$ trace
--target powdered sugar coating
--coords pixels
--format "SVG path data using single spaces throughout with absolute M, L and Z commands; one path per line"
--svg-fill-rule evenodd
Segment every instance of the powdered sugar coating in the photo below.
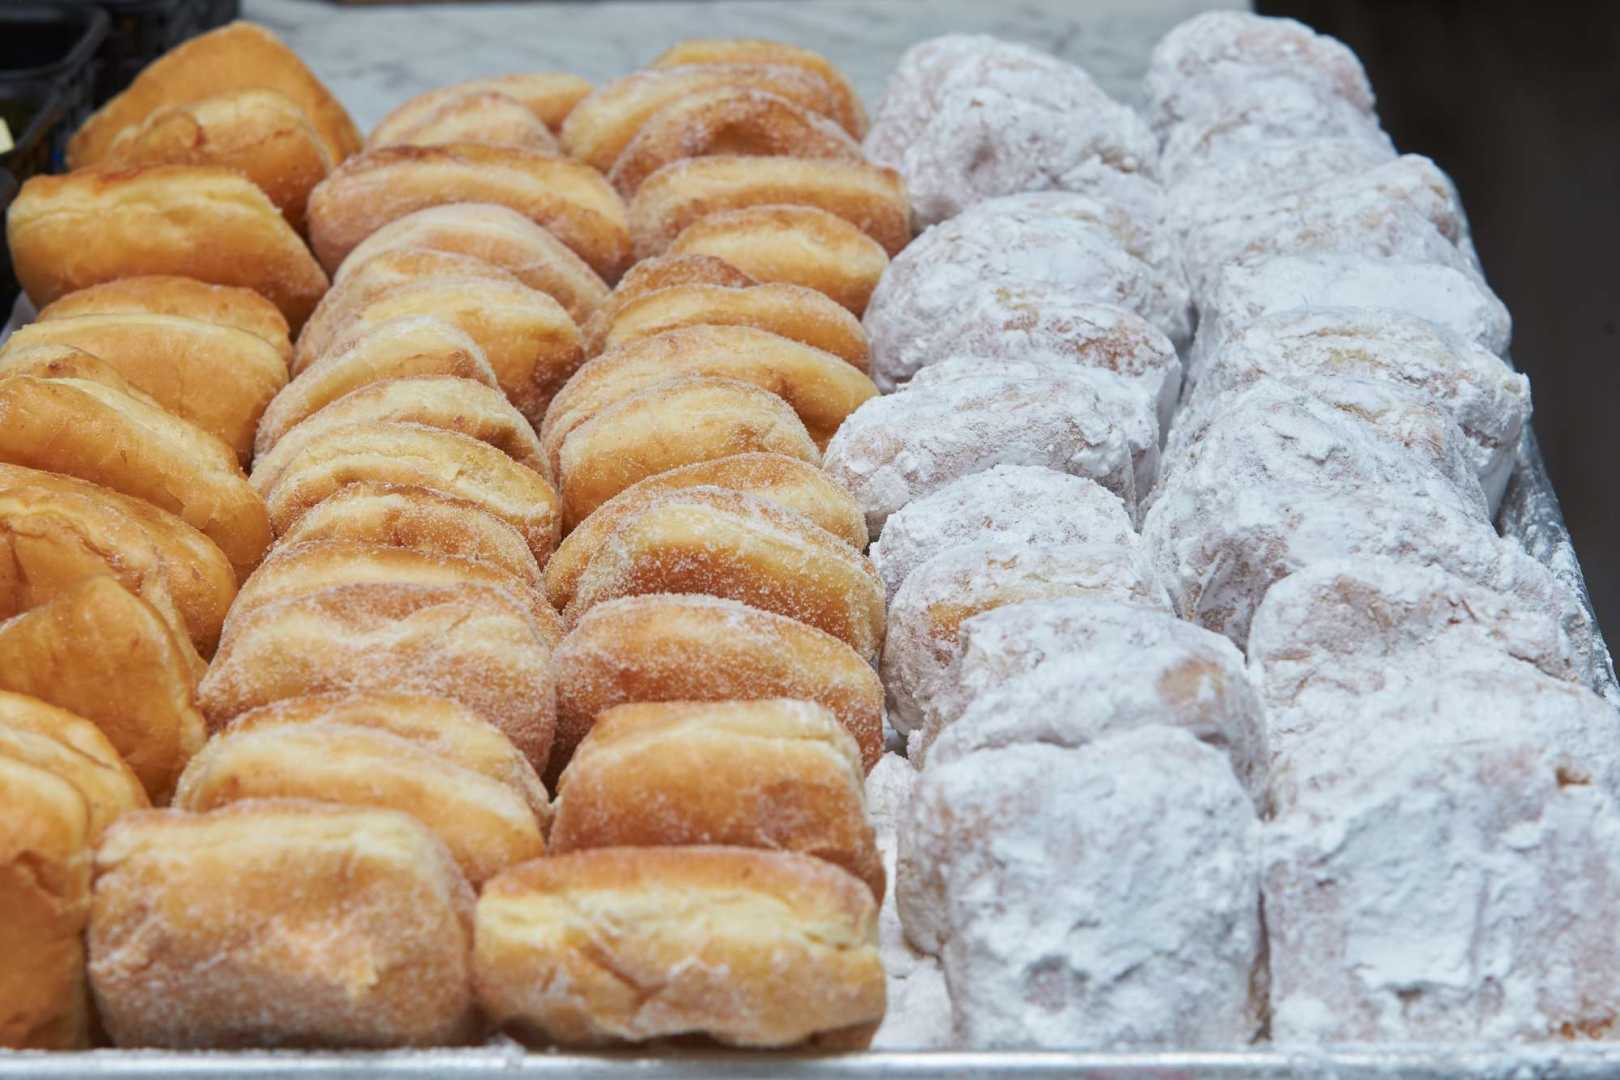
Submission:
M 1261 941 L 1258 905 L 1259 822 L 1223 755 L 1182 731 L 1155 726 L 1115 734 L 1079 749 L 1033 744 L 976 752 L 920 774 L 902 828 L 898 875 L 899 909 L 909 939 L 942 957 L 950 992 L 956 1037 L 972 1048 L 1230 1046 L 1248 1043 L 1258 1031 L 1261 1005 L 1253 993 Z
M 1138 545 L 1085 544 L 1033 547 L 1022 543 L 991 540 L 949 548 L 918 566 L 900 587 L 889 610 L 881 668 L 888 704 L 888 720 L 898 731 L 909 732 L 918 728 L 927 714 L 929 701 L 944 688 L 958 649 L 958 628 L 966 618 L 1007 604 L 1064 596 L 1103 595 L 1169 609 L 1164 590 L 1150 576 Z
M 1252 207 L 1385 164 L 1396 156 L 1388 142 L 1352 136 L 1320 137 L 1255 140 L 1227 147 L 1177 179 L 1165 192 L 1167 233 L 1181 241 L 1205 221 L 1227 217 L 1240 207 Z
M 1161 145 L 1160 172 L 1166 184 L 1178 185 L 1208 170 L 1226 168 L 1236 160 L 1280 142 L 1309 142 L 1328 140 L 1362 144 L 1367 155 L 1386 158 L 1394 154 L 1394 145 L 1374 117 L 1339 98 L 1323 95 L 1321 88 L 1284 76 L 1262 81 L 1239 81 L 1219 85 L 1197 116 L 1168 130 Z
M 887 520 L 881 539 L 868 552 L 885 584 L 890 603 L 906 577 L 930 557 L 952 547 L 992 540 L 1036 546 L 1093 543 L 1128 546 L 1137 540 L 1130 518 L 1119 498 L 1093 481 L 1037 466 L 1001 465 L 959 479 L 901 508 Z
M 1620 898 L 1620 820 L 1612 789 L 1597 780 L 1619 755 L 1614 711 L 1592 693 L 1519 664 L 1494 662 L 1467 671 L 1434 670 L 1413 685 L 1360 699 L 1354 722 L 1324 726 L 1280 761 L 1275 781 L 1277 817 L 1265 830 L 1264 884 L 1272 979 L 1272 1034 L 1279 1041 L 1578 1039 L 1608 1037 L 1620 1008 L 1620 932 L 1611 914 Z

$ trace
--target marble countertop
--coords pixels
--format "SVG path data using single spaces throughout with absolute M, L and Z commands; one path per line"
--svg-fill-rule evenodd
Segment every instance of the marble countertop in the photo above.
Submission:
M 563 70 L 601 83 L 637 68 L 675 41 L 694 36 L 762 37 L 783 40 L 822 52 L 841 66 L 871 108 L 879 101 L 886 80 L 904 49 L 922 39 L 946 32 L 987 33 L 1039 47 L 1085 67 L 1112 95 L 1134 103 L 1151 46 L 1168 28 L 1202 10 L 1247 5 L 1217 0 L 960 0 L 609 0 L 605 2 L 523 2 L 342 7 L 315 0 L 244 0 L 244 16 L 278 32 L 336 92 L 362 128 L 368 130 L 398 103 L 427 89 L 475 77 L 524 71 Z

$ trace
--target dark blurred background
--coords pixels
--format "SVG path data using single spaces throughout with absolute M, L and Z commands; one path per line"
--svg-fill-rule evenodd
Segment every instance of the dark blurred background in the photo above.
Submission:
M 1290 16 L 1341 39 L 1361 56 L 1377 94 L 1381 119 L 1401 150 L 1426 154 L 1452 175 L 1460 189 L 1488 278 L 1514 317 L 1514 360 L 1532 379 L 1537 431 L 1602 623 L 1613 645 L 1620 628 L 1620 332 L 1620 31 L 1618 3 L 1406 3 L 1353 0 L 1260 0 L 1257 11 Z

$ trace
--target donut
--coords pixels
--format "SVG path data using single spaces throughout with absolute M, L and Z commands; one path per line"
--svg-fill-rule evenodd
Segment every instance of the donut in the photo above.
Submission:
M 545 853 L 538 819 L 516 790 L 384 729 L 329 721 L 318 723 L 279 723 L 260 721 L 245 729 L 234 726 L 216 735 L 189 764 L 176 789 L 174 807 L 199 814 L 249 799 L 299 799 L 400 811 L 425 824 L 443 842 L 468 882 L 475 888 L 502 869 Z
M 736 288 L 759 284 L 754 279 L 723 260 L 707 255 L 679 256 L 667 255 L 637 262 L 627 272 L 583 327 L 588 355 L 594 356 L 602 350 L 602 339 L 621 309 L 648 293 L 681 285 L 709 285 Z
M 88 969 L 102 1023 L 117 1046 L 186 1049 L 432 1046 L 465 1041 L 474 1031 L 470 972 L 473 895 L 442 842 L 424 825 L 397 811 L 292 800 L 254 800 L 199 814 L 170 810 L 142 811 L 120 819 L 96 854 Z
M 286 466 L 267 497 L 268 514 L 277 535 L 285 533 L 307 510 L 352 483 L 365 482 L 423 487 L 479 507 L 517 528 L 537 560 L 543 561 L 555 547 L 559 533 L 559 501 L 547 480 L 485 443 L 457 432 L 406 422 L 373 422 L 331 430 L 310 440 Z
M 802 68 L 821 77 L 833 91 L 836 103 L 834 117 L 853 139 L 861 139 L 866 135 L 867 119 L 865 111 L 853 88 L 837 67 L 819 53 L 781 42 L 752 39 L 715 39 L 688 39 L 671 46 L 648 64 L 653 69 L 682 65 L 727 63 L 768 64 Z
M 743 453 L 671 469 L 640 480 L 600 506 L 565 537 L 545 568 L 545 588 L 553 606 L 562 611 L 572 599 L 579 577 L 593 552 L 613 535 L 627 516 L 639 511 L 663 493 L 696 486 L 712 486 L 753 496 L 796 514 L 849 543 L 858 553 L 868 546 L 864 515 L 851 497 L 820 470 L 798 458 L 772 453 Z
M 542 586 L 541 569 L 521 532 L 511 524 L 480 506 L 424 487 L 362 481 L 345 485 L 300 515 L 278 539 L 283 546 L 319 541 L 349 541 L 478 561 L 511 574 L 535 587 Z
M 214 662 L 196 692 L 199 705 L 215 731 L 247 710 L 308 694 L 388 691 L 438 695 L 454 700 L 503 732 L 539 771 L 545 767 L 554 729 L 554 694 L 549 658 L 557 639 L 531 617 L 532 608 L 505 591 L 466 582 L 449 586 L 367 582 L 333 587 L 264 604 L 232 620 Z
M 450 323 L 430 315 L 412 315 L 354 328 L 339 339 L 325 354 L 301 370 L 265 409 L 255 436 L 255 456 L 267 455 L 287 431 L 346 394 L 370 384 L 398 378 L 448 376 L 474 380 L 494 389 L 500 387 L 496 376 L 478 342 Z
M 801 621 L 840 639 L 869 661 L 876 659 L 883 635 L 884 613 L 882 586 L 868 560 L 832 535 L 797 515 L 756 497 L 713 487 L 696 487 L 664 493 L 625 521 L 587 561 L 563 618 L 571 628 L 595 605 L 615 598 L 656 593 L 697 593 L 735 600 Z
M 0 907 L 7 913 L 0 923 L 0 944 L 8 960 L 0 970 L 0 1047 L 22 1050 L 75 1050 L 89 1047 L 89 1004 L 85 978 L 84 931 L 89 917 L 92 852 L 89 813 L 82 795 L 69 781 L 52 772 L 0 753 Z
M 583 163 L 510 147 L 463 143 L 430 147 L 395 146 L 366 151 L 341 165 L 311 193 L 308 209 L 312 247 L 323 265 L 333 273 L 351 250 L 379 228 L 412 212 L 449 203 L 492 203 L 507 206 L 552 232 L 606 281 L 615 281 L 629 261 L 630 251 L 624 204 L 599 173 Z
M 838 867 L 804 854 L 721 847 L 603 848 L 531 861 L 488 882 L 478 902 L 475 965 L 478 1001 L 494 1023 L 524 1038 L 569 1046 L 589 1046 L 691 1034 L 733 1045 L 773 1047 L 807 1043 L 825 1048 L 855 1049 L 866 1045 L 885 1011 L 885 985 L 877 944 L 877 910 L 870 888 Z M 647 1008 L 648 987 L 658 987 L 657 1008 Z
M 727 599 L 706 596 L 657 594 L 629 597 L 600 604 L 583 615 L 558 646 L 553 658 L 557 689 L 557 732 L 550 769 L 559 772 L 601 715 L 622 705 L 657 702 L 749 701 L 766 698 L 792 698 L 815 703 L 829 710 L 853 739 L 865 769 L 875 764 L 882 750 L 882 688 L 870 665 L 842 641 L 802 622 Z
M 558 450 L 556 470 L 566 532 L 579 524 L 600 505 L 639 480 L 676 467 L 746 452 L 782 453 L 815 464 L 820 454 L 805 426 L 781 398 L 750 383 L 728 378 L 685 376 L 654 382 L 605 406 L 567 432 Z
M 472 256 L 513 274 L 524 284 L 556 299 L 581 328 L 610 293 L 607 286 L 591 267 L 550 232 L 509 207 L 489 203 L 464 203 L 430 207 L 397 219 L 375 231 L 351 251 L 335 275 L 334 284 L 342 284 L 352 271 L 384 251 L 416 248 Z
M 101 384 L 81 379 L 55 379 L 18 375 L 0 380 L 0 462 L 77 477 L 149 502 L 182 518 L 220 546 L 240 578 L 255 566 L 272 539 L 263 501 L 249 486 L 231 450 L 224 443 L 157 408 Z
M 722 88 L 759 90 L 781 97 L 804 109 L 835 120 L 839 109 L 834 90 L 821 75 L 800 67 L 769 63 L 684 64 L 636 72 L 597 88 L 571 111 L 560 131 L 564 151 L 602 172 L 607 172 L 645 124 L 664 108 L 703 92 Z
M 468 81 L 437 88 L 411 98 L 397 107 L 375 127 L 370 140 L 389 140 L 436 114 L 444 106 L 472 96 L 497 93 L 516 101 L 554 132 L 560 128 L 567 115 L 578 102 L 590 93 L 591 85 L 587 80 L 575 75 L 548 72 L 507 75 Z
M 521 102 L 498 90 L 479 90 L 441 99 L 431 109 L 423 110 L 408 123 L 396 122 L 387 133 L 375 133 L 367 140 L 367 149 L 395 146 L 427 146 L 473 143 L 511 147 L 555 156 L 560 154 L 560 148 L 551 130 Z M 401 109 L 411 107 L 408 102 Z
M 169 275 L 151 275 L 120 278 L 66 294 L 37 313 L 36 322 L 90 315 L 149 314 L 179 316 L 248 332 L 269 343 L 286 362 L 291 360 L 292 351 L 287 320 L 274 304 L 249 288 L 210 284 L 185 277 Z
M 888 255 L 877 241 L 843 218 L 814 206 L 767 205 L 710 213 L 686 226 L 668 246 L 669 257 L 715 257 L 735 267 L 759 282 L 796 284 L 821 292 L 860 318 L 889 263 Z
M 683 229 L 711 213 L 771 205 L 803 205 L 825 210 L 853 225 L 877 242 L 891 258 L 910 241 L 909 207 L 903 182 L 896 172 L 862 162 L 720 155 L 674 161 L 643 181 L 628 209 L 629 229 L 637 259 L 665 253 Z
M 825 159 L 858 162 L 864 160 L 859 146 L 837 123 L 763 90 L 725 85 L 677 100 L 652 115 L 620 153 L 607 174 L 609 180 L 626 200 L 631 199 L 645 179 L 669 162 L 716 153 L 760 155 L 783 155 L 806 159 Z
M 122 814 L 151 805 L 142 784 L 99 728 L 80 716 L 25 695 L 0 691 L 0 756 L 38 768 L 64 779 L 81 795 L 88 813 L 88 837 L 91 844 L 98 843 L 108 826 Z
M 149 314 L 103 314 L 51 319 L 19 328 L 0 350 L 0 367 L 14 351 L 36 345 L 69 346 L 96 356 L 168 412 L 190 422 L 231 447 L 244 467 L 251 458 L 255 427 L 267 404 L 287 383 L 287 366 L 274 347 L 249 332 L 181 316 Z
M 161 107 L 118 134 L 101 163 L 105 168 L 172 164 L 217 166 L 235 170 L 260 187 L 294 230 L 302 234 L 306 228 L 305 209 L 309 193 L 337 163 L 306 115 L 292 100 L 272 90 L 236 90 L 194 101 Z
M 794 285 L 778 283 L 744 287 L 691 284 L 669 287 L 638 297 L 617 309 L 592 355 L 613 350 L 628 343 L 692 326 L 747 326 L 783 336 L 840 357 L 862 372 L 869 370 L 871 356 L 861 323 L 846 310 L 817 291 Z
M 92 578 L 43 605 L 0 624 L 0 690 L 29 695 L 81 716 L 98 727 L 131 768 L 155 805 L 164 803 L 187 760 L 203 743 L 206 726 L 192 699 L 198 676 L 182 640 L 147 603 L 127 592 L 111 578 Z
M 294 332 L 301 326 L 329 285 L 326 274 L 265 194 L 242 174 L 217 166 L 162 165 L 117 169 L 91 169 L 60 176 L 35 175 L 24 184 L 7 214 L 7 234 L 16 276 L 36 307 L 44 307 L 67 294 L 119 278 L 174 274 L 213 284 L 250 288 L 276 305 Z
M 779 698 L 763 700 L 624 704 L 601 713 L 561 774 L 550 848 L 555 853 L 614 847 L 674 847 L 702 843 L 800 853 L 823 859 L 863 881 L 881 903 L 885 884 L 882 860 L 865 813 L 864 774 L 857 744 L 828 709 L 808 701 Z M 642 812 L 654 804 L 664 809 L 658 813 Z

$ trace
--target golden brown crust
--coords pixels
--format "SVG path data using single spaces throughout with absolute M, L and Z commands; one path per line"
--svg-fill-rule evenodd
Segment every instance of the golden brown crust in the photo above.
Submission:
M 702 284 L 733 288 L 739 288 L 759 284 L 754 279 L 721 259 L 705 255 L 683 256 L 668 255 L 640 261 L 630 268 L 588 322 L 583 326 L 588 356 L 601 352 L 601 342 L 619 311 L 642 296 L 661 289 L 690 284 Z
M 36 322 L 89 315 L 144 314 L 181 316 L 249 332 L 269 343 L 286 362 L 293 355 L 287 320 L 274 304 L 249 288 L 211 284 L 176 275 L 147 275 L 117 279 L 67 294 L 39 312 Z
M 409 121 L 386 119 L 367 141 L 367 149 L 396 145 L 425 146 L 468 143 L 509 146 L 554 156 L 562 153 L 554 134 L 532 111 L 514 97 L 498 90 L 474 90 L 436 99 L 431 107 L 412 109 L 409 101 L 394 113 L 411 108 Z
M 204 99 L 159 108 L 118 134 L 102 163 L 113 168 L 173 164 L 217 166 L 239 171 L 262 190 L 296 232 L 305 232 L 305 208 L 309 192 L 336 165 L 333 157 L 302 110 L 288 98 L 271 90 L 236 90 Z
M 866 113 L 858 96 L 841 71 L 822 55 L 810 50 L 779 42 L 754 39 L 688 39 L 672 46 L 652 61 L 649 66 L 655 68 L 679 65 L 725 63 L 774 64 L 802 67 L 820 76 L 832 88 L 838 99 L 836 119 L 854 139 L 864 139 L 868 126 Z
M 148 65 L 128 88 L 106 103 L 82 125 L 68 146 L 68 167 L 79 169 L 99 163 L 120 133 L 165 106 L 187 103 L 237 90 L 270 90 L 289 98 L 308 118 L 335 163 L 360 149 L 361 136 L 343 107 L 295 54 L 266 29 L 244 22 L 235 22 L 179 45 Z
M 192 701 L 197 678 L 177 636 L 152 608 L 108 578 L 92 578 L 42 606 L 0 624 L 0 689 L 33 696 L 93 722 L 130 766 L 155 804 L 165 801 L 187 760 L 201 747 L 205 734 L 203 721 Z
M 245 467 L 251 458 L 255 428 L 268 403 L 288 382 L 286 363 L 271 345 L 247 331 L 180 316 L 152 314 L 103 314 L 54 319 L 25 326 L 14 333 L 0 352 L 0 363 L 14 351 L 34 345 L 66 345 L 93 354 L 170 413 L 193 424 L 227 444 Z
M 410 213 L 433 206 L 467 202 L 504 204 L 547 229 L 589 264 L 605 281 L 614 282 L 631 259 L 623 201 L 599 173 L 578 161 L 548 157 L 518 148 L 461 144 L 432 147 L 388 147 L 366 152 L 342 164 L 312 192 L 308 205 L 312 245 L 322 264 L 332 273 L 361 241 L 383 226 Z
M 473 894 L 440 841 L 418 821 L 395 811 L 288 800 L 254 800 L 202 814 L 155 810 L 127 815 L 116 824 L 97 854 L 89 948 L 90 974 L 102 1020 L 116 1045 L 176 1048 L 427 1046 L 464 1041 L 474 1030 L 469 978 Z
M 883 639 L 885 594 L 870 561 L 830 534 L 793 513 L 753 496 L 713 487 L 695 487 L 661 494 L 633 515 L 627 515 L 618 529 L 589 557 L 564 616 L 571 627 L 596 604 L 620 597 L 661 593 L 695 593 L 727 598 L 798 620 L 838 637 L 869 662 L 875 659 Z
M 669 246 L 669 256 L 709 256 L 731 263 L 759 281 L 795 284 L 820 291 L 860 318 L 890 259 L 879 243 L 842 218 L 814 206 L 762 205 L 707 215 L 687 226 Z
M 646 179 L 629 206 L 629 228 L 638 259 L 665 253 L 682 230 L 709 214 L 764 205 L 806 205 L 825 210 L 860 228 L 892 257 L 910 240 L 910 209 L 903 181 L 896 171 L 865 163 L 771 157 L 716 155 L 673 162 Z
M 783 155 L 797 158 L 865 161 L 859 145 L 835 122 L 761 89 L 727 86 L 694 94 L 665 106 L 648 119 L 616 159 L 607 177 L 624 198 L 631 199 L 646 178 L 673 161 L 712 154 Z
M 83 797 L 88 814 L 88 840 L 93 845 L 99 841 L 106 828 L 123 813 L 151 805 L 139 780 L 100 730 L 88 720 L 29 696 L 0 691 L 0 756 L 44 769 L 67 781 Z
M 268 497 L 268 511 L 277 535 L 284 534 L 305 511 L 350 484 L 364 481 L 424 487 L 479 506 L 519 530 L 532 552 L 541 563 L 554 551 L 559 536 L 560 506 L 557 495 L 543 477 L 482 442 L 459 433 L 404 422 L 377 422 L 336 429 L 310 441 L 286 468 Z
M 416 96 L 399 105 L 375 127 L 370 139 L 391 141 L 395 136 L 434 115 L 445 105 L 473 95 L 497 93 L 518 101 L 534 116 L 555 132 L 575 105 L 591 92 L 591 84 L 581 77 L 563 73 L 548 72 L 506 75 L 468 81 L 441 87 Z
M 580 421 L 563 436 L 557 452 L 557 471 L 565 528 L 570 530 L 606 501 L 641 479 L 684 465 L 749 452 L 781 453 L 819 464 L 819 450 L 800 419 L 783 399 L 746 381 L 702 376 L 684 376 L 647 383 L 643 388 L 613 400 Z
M 70 783 L 54 773 L 0 754 L 0 912 L 0 949 L 7 960 L 0 967 L 0 1047 L 11 1049 L 70 1050 L 88 1047 L 89 1014 L 82 935 L 89 915 L 91 860 L 89 812 L 81 795 Z
M 263 500 L 250 488 L 229 447 L 189 424 L 108 387 L 84 380 L 15 376 L 0 380 L 0 459 L 6 463 L 74 476 L 147 501 L 173 513 L 209 536 L 223 551 L 240 577 L 249 572 L 269 545 L 270 533 Z
M 494 265 L 514 275 L 524 284 L 556 299 L 582 327 L 609 294 L 608 286 L 587 263 L 543 227 L 508 207 L 487 203 L 465 203 L 430 207 L 402 217 L 378 229 L 352 250 L 335 276 L 335 285 L 341 285 L 354 270 L 385 250 L 422 249 L 466 255 Z
M 857 743 L 864 769 L 874 767 L 882 751 L 882 687 L 872 667 L 842 641 L 804 623 L 729 600 L 706 596 L 658 594 L 625 598 L 600 604 L 585 614 L 560 644 L 553 658 L 557 684 L 557 733 L 551 771 L 559 771 L 599 715 L 619 705 L 648 702 L 749 700 L 780 697 L 815 702 L 829 709 Z
M 180 275 L 215 284 L 250 288 L 275 304 L 296 331 L 328 286 L 328 279 L 307 248 L 260 189 L 236 171 L 212 166 L 165 165 L 120 169 L 92 169 L 61 176 L 34 176 L 24 185 L 8 213 L 7 232 L 17 277 L 35 305 L 42 307 L 71 292 L 130 276 Z
M 819 292 L 801 286 L 777 283 L 739 288 L 697 284 L 674 286 L 635 298 L 617 310 L 593 356 L 634 341 L 693 326 L 746 326 L 780 335 L 840 357 L 863 373 L 870 370 L 870 346 L 860 323 L 847 310 Z
M 284 699 L 322 693 L 390 691 L 432 694 L 455 700 L 502 731 L 539 771 L 545 768 L 554 731 L 554 692 L 549 659 L 554 643 L 534 621 L 528 608 L 502 591 L 466 584 L 448 587 L 373 583 L 342 586 L 266 604 L 231 621 L 211 669 L 198 689 L 198 701 L 215 730 L 243 712 Z
M 876 907 L 870 890 L 843 870 L 805 855 L 722 847 L 604 848 L 531 861 L 488 882 L 478 905 L 475 967 L 478 998 L 493 1021 L 520 1035 L 570 1045 L 594 1045 L 696 1033 L 739 1046 L 786 1046 L 838 1032 L 850 1046 L 867 1042 L 885 1010 L 884 977 L 877 950 Z

